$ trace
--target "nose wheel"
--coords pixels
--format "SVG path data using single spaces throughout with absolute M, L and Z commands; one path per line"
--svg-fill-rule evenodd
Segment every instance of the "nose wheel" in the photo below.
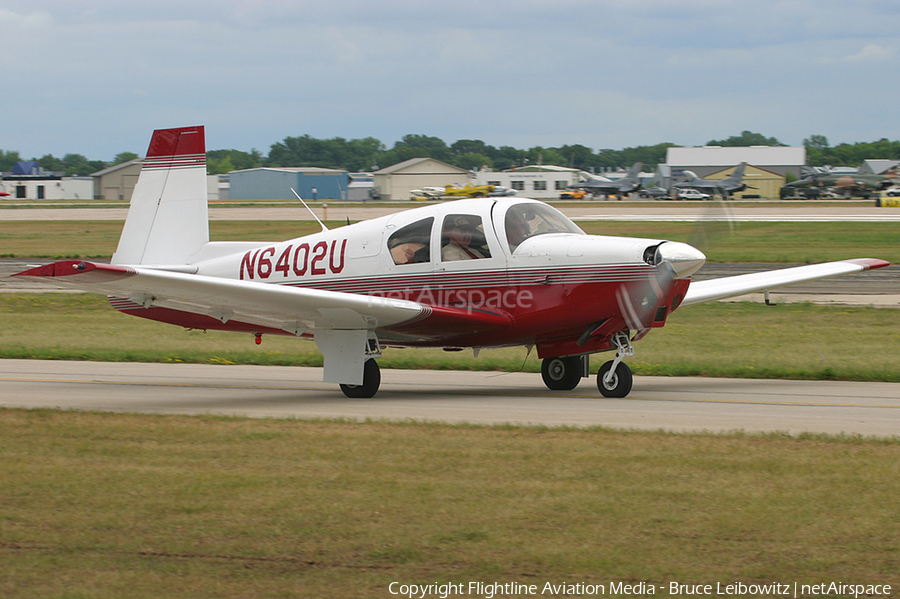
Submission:
M 597 375 L 597 385 L 600 392 L 604 397 L 619 398 L 626 397 L 631 391 L 633 384 L 633 376 L 629 367 L 622 360 L 626 357 L 634 356 L 634 350 L 631 344 L 628 330 L 617 332 L 612 340 L 617 348 L 616 358 L 602 365 Z
M 615 365 L 616 360 L 611 360 L 602 365 L 598 373 L 597 380 L 597 385 L 600 392 L 604 397 L 617 398 L 625 398 L 630 392 L 633 385 L 633 376 L 629 367 L 623 361 Z

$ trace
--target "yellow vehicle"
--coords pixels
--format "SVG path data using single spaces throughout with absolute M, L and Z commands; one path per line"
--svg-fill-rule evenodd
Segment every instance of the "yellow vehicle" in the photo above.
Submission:
M 583 199 L 588 193 L 582 190 L 577 190 L 567 189 L 560 192 L 560 199 Z

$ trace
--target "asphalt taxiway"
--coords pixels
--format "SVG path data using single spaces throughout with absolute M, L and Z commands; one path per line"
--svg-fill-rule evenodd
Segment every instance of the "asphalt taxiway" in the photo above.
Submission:
M 24 360 L 0 360 L 0 407 L 43 408 L 165 414 L 207 414 L 270 418 L 324 418 L 406 420 L 494 425 L 504 424 L 591 427 L 689 432 L 765 432 L 846 434 L 883 437 L 900 436 L 900 384 L 827 381 L 787 381 L 703 378 L 636 377 L 632 394 L 626 399 L 604 399 L 597 390 L 594 378 L 586 379 L 572 392 L 552 392 L 543 387 L 538 374 L 519 373 L 382 370 L 382 388 L 373 399 L 347 399 L 335 385 L 321 383 L 321 369 L 292 367 L 75 362 Z

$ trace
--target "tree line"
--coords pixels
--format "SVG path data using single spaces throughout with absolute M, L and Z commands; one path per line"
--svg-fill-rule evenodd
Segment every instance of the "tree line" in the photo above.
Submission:
M 580 144 L 522 149 L 506 146 L 495 147 L 480 140 L 458 140 L 449 145 L 440 138 L 418 134 L 407 134 L 390 148 L 376 138 L 348 139 L 343 138 L 319 139 L 306 135 L 286 138 L 271 145 L 268 156 L 253 148 L 250 152 L 232 149 L 207 151 L 208 172 L 214 174 L 259 167 L 323 167 L 355 172 L 376 170 L 414 158 L 430 157 L 469 170 L 486 167 L 495 170 L 505 170 L 539 164 L 563 166 L 594 172 L 630 167 L 635 162 L 643 162 L 646 170 L 652 170 L 665 161 L 667 149 L 678 145 L 671 143 L 615 149 L 594 150 Z M 813 135 L 802 142 L 807 149 L 807 163 L 812 166 L 859 166 L 866 159 L 900 160 L 900 142 L 883 139 L 873 142 L 842 143 L 832 148 L 824 135 Z M 62 171 L 67 176 L 86 175 L 138 157 L 133 152 L 122 152 L 111 162 L 90 160 L 80 154 L 67 154 L 61 159 L 49 154 L 36 160 L 45 171 Z M 785 146 L 775 138 L 744 130 L 740 135 L 720 140 L 711 140 L 705 144 L 731 147 L 760 145 Z M 0 171 L 11 171 L 15 163 L 22 160 L 18 152 L 0 151 Z

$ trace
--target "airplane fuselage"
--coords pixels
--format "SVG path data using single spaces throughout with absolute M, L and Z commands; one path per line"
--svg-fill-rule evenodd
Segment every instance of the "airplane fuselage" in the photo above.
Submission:
M 359 294 L 379 299 L 412 301 L 431 306 L 435 311 L 428 320 L 376 328 L 380 340 L 391 345 L 457 347 L 536 345 L 540 357 L 598 352 L 611 347 L 610 336 L 623 328 L 646 329 L 663 326 L 686 292 L 690 280 L 682 277 L 663 289 L 652 289 L 656 266 L 647 261 L 647 250 L 661 245 L 661 240 L 585 235 L 552 208 L 531 200 L 481 199 L 424 207 L 278 243 L 242 244 L 239 251 L 194 263 L 198 275 Z M 260 326 L 161 308 L 147 308 L 122 299 L 114 301 L 116 308 L 135 315 L 193 328 L 288 334 L 281 330 L 266 330 Z M 502 221 L 512 206 L 548 211 L 566 222 L 559 231 L 536 232 L 512 249 Z M 443 222 L 461 215 L 481 223 L 479 233 L 483 256 L 476 259 L 442 259 L 447 244 Z M 402 262 L 391 245 L 394 234 L 409 229 L 421 231 L 419 242 L 427 241 L 428 260 Z M 456 330 L 452 320 L 443 328 L 438 317 L 442 309 L 460 310 L 492 321 L 475 333 Z M 695 269 L 702 265 L 702 254 L 695 252 Z M 623 302 L 630 314 L 623 315 Z

